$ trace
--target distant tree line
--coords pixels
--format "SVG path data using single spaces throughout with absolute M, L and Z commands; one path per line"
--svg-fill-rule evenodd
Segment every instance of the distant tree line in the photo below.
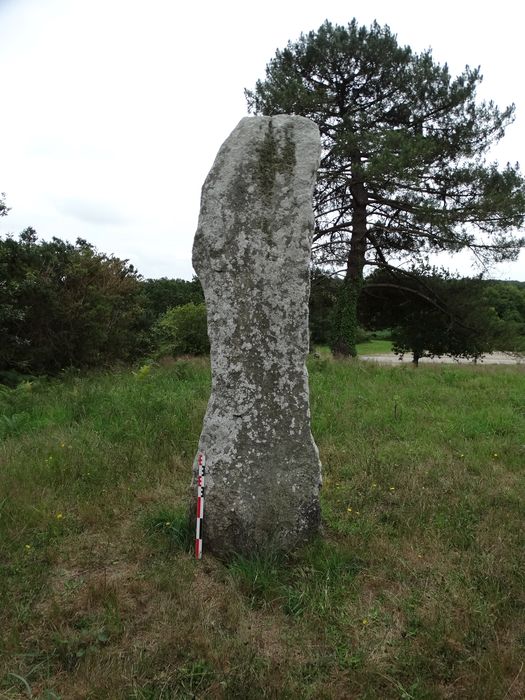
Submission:
M 15 381 L 18 375 L 55 374 L 67 368 L 95 368 L 169 355 L 209 353 L 203 290 L 198 279 L 144 279 L 129 262 L 98 251 L 84 239 L 78 239 L 74 244 L 54 238 L 50 241 L 39 240 L 34 229 L 28 227 L 17 237 L 0 237 L 0 381 Z M 364 341 L 376 332 L 391 337 L 395 351 L 401 354 L 411 352 L 416 362 L 422 357 L 447 354 L 474 358 L 496 349 L 525 352 L 525 283 L 454 278 L 446 273 L 427 268 L 426 272 L 377 270 L 366 278 L 359 297 L 357 341 Z M 337 330 L 336 315 L 342 280 L 315 266 L 311 271 L 310 332 L 312 345 L 330 345 Z

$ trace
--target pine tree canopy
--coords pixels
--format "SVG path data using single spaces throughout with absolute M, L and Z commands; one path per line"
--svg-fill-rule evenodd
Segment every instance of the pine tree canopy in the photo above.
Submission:
M 525 214 L 525 186 L 517 164 L 501 167 L 486 160 L 488 149 L 502 138 L 515 113 L 513 104 L 501 111 L 493 102 L 476 101 L 476 89 L 482 79 L 480 70 L 467 67 L 458 77 L 451 77 L 447 65 L 436 64 L 429 49 L 418 55 L 408 47 L 401 47 L 387 26 L 360 27 L 354 19 L 345 27 L 325 22 L 317 32 L 311 31 L 275 54 L 266 69 L 266 79 L 257 81 L 254 91 L 245 90 L 249 108 L 255 114 L 291 113 L 309 117 L 320 126 L 323 153 L 315 197 L 317 227 L 314 247 L 318 261 L 354 267 L 353 277 L 361 278 L 364 265 L 382 265 L 391 260 L 423 260 L 429 253 L 469 248 L 485 262 L 514 259 L 525 241 L 517 236 Z

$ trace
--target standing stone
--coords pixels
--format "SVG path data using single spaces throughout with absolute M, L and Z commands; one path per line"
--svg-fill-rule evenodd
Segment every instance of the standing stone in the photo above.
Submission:
M 309 345 L 308 319 L 309 267 L 313 227 L 312 196 L 320 154 L 320 139 L 317 125 L 302 116 L 244 117 L 223 145 L 203 186 L 199 222 L 193 246 L 193 265 L 204 288 L 211 346 L 212 388 L 198 449 L 206 454 L 206 484 L 203 537 L 204 549 L 226 558 L 236 553 L 248 555 L 274 550 L 290 551 L 317 532 L 320 520 L 319 491 L 322 473 L 317 449 L 311 434 L 308 382 L 305 360 Z M 197 471 L 195 460 L 193 486 Z

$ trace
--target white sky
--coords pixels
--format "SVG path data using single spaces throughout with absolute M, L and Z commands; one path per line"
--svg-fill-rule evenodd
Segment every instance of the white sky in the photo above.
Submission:
M 243 88 L 252 88 L 277 49 L 327 20 L 344 25 L 355 16 L 360 24 L 388 24 L 400 42 L 419 52 L 431 46 L 435 60 L 448 63 L 454 75 L 466 66 L 481 66 L 484 77 L 479 96 L 493 100 L 502 108 L 515 101 L 518 116 L 494 156 L 501 162 L 525 162 L 525 83 L 522 79 L 524 17 L 516 0 L 501 0 L 497 3 L 442 0 L 438 2 L 375 0 L 359 3 L 337 0 L 267 0 L 263 3 L 225 1 L 137 0 L 0 0 L 0 67 L 2 98 L 0 113 L 0 192 L 6 191 L 10 214 L 0 220 L 0 234 L 19 232 L 32 225 L 43 239 L 54 236 L 73 241 L 80 235 L 103 251 L 130 260 L 145 277 L 192 277 L 191 248 L 197 221 L 201 185 L 223 140 L 247 112 Z M 525 258 L 523 254 L 517 264 L 496 266 L 493 277 L 525 280 Z M 464 275 L 470 271 L 462 260 L 458 268 Z

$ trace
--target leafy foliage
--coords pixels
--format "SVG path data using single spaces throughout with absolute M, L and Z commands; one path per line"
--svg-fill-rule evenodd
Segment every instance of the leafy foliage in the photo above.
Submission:
M 253 91 L 246 90 L 249 109 L 257 114 L 293 113 L 309 117 L 319 124 L 323 150 L 315 199 L 317 225 L 313 247 L 318 263 L 344 268 L 345 277 L 332 348 L 346 354 L 354 354 L 356 306 L 366 265 L 382 266 L 409 260 L 420 266 L 430 253 L 470 249 L 484 262 L 513 259 L 525 241 L 515 236 L 515 230 L 523 225 L 525 206 L 524 182 L 517 165 L 501 169 L 485 160 L 486 149 L 503 137 L 507 125 L 513 121 L 514 105 L 501 110 L 491 102 L 477 102 L 476 89 L 482 78 L 480 70 L 467 68 L 454 79 L 446 66 L 435 63 L 429 50 L 417 55 L 408 47 L 401 47 L 389 28 L 373 23 L 370 28 L 360 27 L 354 19 L 345 27 L 325 22 L 317 32 L 312 31 L 277 52 L 267 66 L 265 80 L 258 80 Z
M 0 216 L 6 216 L 9 210 L 6 204 L 5 203 L 5 193 L 0 193 Z
M 127 262 L 98 252 L 92 245 L 79 238 L 74 245 L 55 238 L 48 242 L 38 240 L 34 229 L 28 227 L 16 240 L 10 236 L 0 240 L 0 371 L 13 370 L 26 373 L 54 373 L 64 368 L 99 366 L 119 360 L 129 360 L 140 350 L 143 343 L 139 274 Z
M 411 351 L 416 365 L 420 358 L 447 355 L 455 357 L 477 358 L 496 349 L 509 350 L 516 346 L 515 331 L 496 311 L 487 298 L 488 283 L 481 279 L 456 279 L 435 270 L 428 270 L 426 275 L 378 270 L 367 279 L 360 311 L 370 327 L 391 327 L 394 351 L 402 355 Z
M 146 312 L 148 320 L 153 324 L 163 314 L 170 308 L 184 305 L 189 303 L 200 304 L 204 302 L 204 297 L 201 285 L 197 277 L 194 277 L 191 281 L 180 279 L 170 279 L 163 277 L 158 279 L 147 279 L 141 282 L 142 290 L 145 301 Z
M 156 337 L 157 351 L 159 355 L 170 355 L 175 356 L 188 354 L 193 355 L 201 355 L 209 353 L 210 347 L 207 332 L 207 323 L 206 308 L 204 304 L 189 303 L 182 306 L 171 308 L 160 318 L 153 331 Z
M 513 349 L 521 352 L 525 351 L 525 283 L 521 282 L 511 282 L 493 281 L 488 283 L 484 292 L 484 297 L 488 303 L 496 313 L 505 323 L 512 340 L 507 349 Z

